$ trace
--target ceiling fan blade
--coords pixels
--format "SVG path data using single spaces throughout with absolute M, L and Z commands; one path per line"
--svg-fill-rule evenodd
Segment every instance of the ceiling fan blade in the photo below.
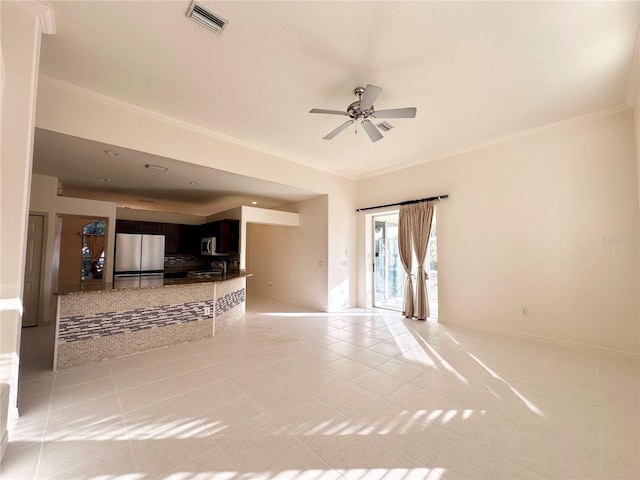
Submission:
M 363 95 L 361 100 L 360 109 L 363 110 L 368 110 L 373 104 L 382 91 L 382 88 L 373 85 L 367 84 Z
M 417 107 L 408 107 L 406 108 L 390 109 L 384 110 L 374 111 L 372 115 L 377 118 L 415 118 L 417 111 Z
M 383 136 L 374 125 L 370 120 L 365 120 L 361 123 L 364 130 L 365 130 L 372 142 L 375 142 L 383 138 Z
M 349 120 L 332 131 L 324 137 L 322 138 L 325 140 L 330 140 L 332 139 L 350 125 L 354 123 L 354 120 Z
M 315 108 L 309 111 L 309 113 L 333 114 L 339 115 L 343 115 L 348 116 L 348 113 L 344 111 L 331 110 L 321 109 L 316 109 Z

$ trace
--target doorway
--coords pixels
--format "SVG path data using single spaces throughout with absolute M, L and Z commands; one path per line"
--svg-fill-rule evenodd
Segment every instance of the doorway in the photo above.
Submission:
M 24 282 L 23 301 L 24 309 L 22 321 L 22 327 L 32 327 L 37 326 L 40 312 L 40 299 L 42 268 L 43 238 L 44 236 L 44 215 L 38 215 L 30 214 L 28 222 L 27 243 L 25 269 Z
M 374 297 L 373 302 L 373 307 L 402 311 L 404 278 L 405 274 L 399 257 L 398 246 L 398 211 L 387 214 L 373 216 L 373 251 L 374 255 L 373 274 Z
M 373 282 L 373 307 L 382 308 L 401 312 L 403 307 L 403 298 L 406 281 L 406 274 L 400 260 L 398 248 L 398 228 L 399 210 L 372 216 L 373 254 L 373 264 L 372 268 Z M 430 318 L 438 318 L 438 280 L 437 247 L 437 234 L 436 213 L 434 212 L 425 265 L 429 279 L 427 284 L 430 310 Z M 417 261 L 414 254 L 412 262 L 413 269 L 412 276 L 415 280 L 417 268 Z

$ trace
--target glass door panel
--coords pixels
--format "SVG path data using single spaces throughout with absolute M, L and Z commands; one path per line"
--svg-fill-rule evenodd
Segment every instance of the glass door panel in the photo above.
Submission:
M 373 246 L 374 260 L 373 265 L 374 307 L 385 308 L 402 312 L 404 288 L 406 276 L 399 257 L 398 244 L 398 212 L 373 216 Z M 431 318 L 438 318 L 438 283 L 437 260 L 437 237 L 436 216 L 434 212 L 425 267 L 429 275 L 428 286 L 430 313 Z M 417 270 L 417 261 L 413 254 L 412 266 L 414 282 Z
M 386 226 L 385 222 L 378 221 L 374 220 L 374 285 L 375 289 L 374 302 L 374 306 L 378 306 L 380 303 L 384 303 L 386 298 L 386 280 L 387 272 L 385 267 L 386 261 Z
M 379 217 L 374 217 L 374 293 L 374 306 L 398 310 L 402 310 L 402 301 L 404 278 L 404 271 L 401 264 L 398 251 L 398 213 L 383 215 Z

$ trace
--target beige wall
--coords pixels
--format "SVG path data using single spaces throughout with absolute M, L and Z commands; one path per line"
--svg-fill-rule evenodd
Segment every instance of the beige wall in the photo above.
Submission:
M 348 279 L 356 277 L 355 262 L 348 262 L 356 248 L 355 211 L 355 180 L 318 170 L 275 154 L 267 148 L 248 144 L 193 125 L 130 105 L 41 76 L 36 124 L 41 128 L 115 145 L 292 186 L 328 195 L 328 222 L 329 238 L 326 268 L 328 272 L 329 291 L 328 308 L 335 309 L 356 305 L 356 285 Z
M 246 280 L 248 293 L 256 293 L 287 302 L 323 311 L 329 310 L 328 299 L 328 272 L 327 268 L 328 234 L 327 224 L 328 204 L 326 195 L 282 207 L 299 214 L 299 226 L 278 226 L 254 223 L 248 223 L 246 231 L 246 269 L 254 275 Z
M 473 325 L 639 354 L 638 290 L 638 245 L 632 240 L 638 238 L 638 180 L 632 111 L 554 129 L 480 150 L 359 181 L 358 205 L 362 207 L 440 194 L 450 194 L 438 207 L 439 300 L 440 321 Z M 359 218 L 360 271 L 364 272 L 364 215 Z M 366 295 L 363 272 L 360 277 L 360 303 L 364 304 Z M 521 316 L 522 307 L 529 309 L 529 316 Z
M 629 85 L 629 92 L 633 101 L 629 102 L 634 106 L 634 126 L 635 138 L 637 175 L 639 188 L 638 189 L 638 203 L 640 209 L 640 73 L 636 70 Z M 637 41 L 636 45 L 636 49 L 634 53 L 634 59 L 635 69 L 640 68 L 640 42 Z M 639 262 L 638 267 L 640 272 L 640 230 L 636 236 L 639 255 Z M 639 284 L 638 297 L 638 301 L 640 305 L 640 286 Z M 640 330 L 638 333 L 638 343 L 640 343 Z M 640 316 L 637 320 L 640 325 Z M 640 40 L 640 32 L 638 37 Z
M 8 410 L 0 406 L 0 415 L 4 421 L 17 415 L 16 404 L 19 348 L 22 316 L 22 298 L 27 225 L 36 94 L 41 28 L 39 18 L 18 2 L 0 2 L 2 69 L 3 84 L 1 102 L 0 195 L 0 382 L 10 385 L 10 397 Z M 7 436 L 7 431 L 0 431 L 0 459 L 4 452 Z M 4 426 L 6 421 L 0 422 Z
M 82 237 L 83 227 L 87 224 L 102 220 L 101 218 L 81 217 L 66 216 L 61 218 L 61 227 L 60 250 L 58 280 L 58 285 L 71 285 L 80 283 L 82 275 Z
M 178 213 L 162 212 L 148 210 L 144 210 L 124 208 L 116 208 L 116 215 L 117 219 L 154 222 L 161 223 L 171 223 L 187 225 L 199 225 L 207 222 L 205 216 Z
M 40 323 L 47 324 L 54 321 L 56 304 L 54 293 L 58 285 L 58 274 L 60 266 L 60 252 L 63 247 L 61 240 L 61 216 L 77 216 L 107 219 L 107 235 L 105 251 L 104 281 L 108 283 L 112 281 L 114 256 L 116 203 L 57 196 L 57 178 L 39 175 L 33 175 L 29 209 L 33 213 L 40 213 L 45 215 L 45 225 L 43 283 L 41 295 L 42 317 Z
M 228 219 L 233 220 L 238 220 L 240 224 L 239 229 L 239 243 L 238 247 L 239 261 L 239 268 L 246 271 L 247 233 L 247 224 L 252 223 L 286 226 L 299 226 L 299 218 L 298 214 L 280 210 L 269 209 L 245 206 L 242 206 L 207 216 L 207 222 L 211 222 Z
M 276 226 L 296 227 L 300 225 L 300 221 L 299 214 L 294 211 L 284 211 L 288 206 L 281 206 L 282 210 L 277 210 L 265 209 L 254 207 L 242 206 L 240 209 L 240 231 L 239 254 L 240 269 L 246 269 L 247 261 L 248 243 L 248 224 L 256 224 Z M 316 292 L 316 295 L 326 297 L 322 302 L 326 304 L 327 288 Z M 318 255 L 327 256 L 326 245 L 324 245 L 324 250 L 316 253 Z M 327 223 L 326 217 L 318 218 L 319 222 Z
M 241 220 L 242 212 L 242 207 L 237 207 L 232 209 L 224 211 L 209 215 L 206 218 L 206 222 L 204 223 L 212 222 L 220 220 L 228 219 L 233 220 Z

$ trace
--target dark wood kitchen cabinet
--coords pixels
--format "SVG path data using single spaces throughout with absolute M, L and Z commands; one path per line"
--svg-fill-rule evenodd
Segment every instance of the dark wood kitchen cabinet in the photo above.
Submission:
M 214 237 L 218 238 L 220 234 L 220 221 L 213 222 L 209 222 L 205 224 L 201 225 L 201 229 L 200 230 L 202 238 L 209 237 Z
M 165 236 L 165 253 L 167 254 L 188 253 L 181 250 L 181 239 L 183 231 L 183 225 L 177 224 L 170 224 L 166 223 L 162 225 L 162 232 Z
M 145 234 L 161 234 L 165 236 L 165 253 L 169 254 L 186 253 L 192 253 L 182 251 L 183 243 L 182 236 L 183 225 L 177 224 L 139 221 L 118 219 L 116 222 L 116 233 Z
M 116 233 L 140 233 L 139 226 L 139 221 L 128 220 L 116 219 Z
M 201 226 L 201 237 L 216 237 L 216 253 L 233 253 L 238 252 L 239 226 L 239 221 L 237 220 L 226 219 L 207 223 Z
M 126 220 L 118 219 L 116 222 L 116 233 L 129 233 L 152 234 L 162 234 L 163 225 L 162 223 L 141 221 Z
M 200 240 L 202 236 L 201 233 L 201 225 L 181 225 L 182 229 L 181 230 L 180 245 L 179 247 L 180 253 L 200 255 Z
M 116 233 L 155 234 L 165 235 L 165 254 L 185 254 L 200 255 L 200 239 L 206 237 L 216 237 L 217 253 L 234 253 L 238 251 L 239 225 L 239 220 L 222 220 L 199 225 L 188 225 L 139 221 L 118 219 L 116 223 Z
M 222 220 L 220 223 L 220 233 L 217 240 L 218 246 L 218 251 L 221 253 L 233 253 L 238 252 L 239 236 L 239 220 Z
M 165 224 L 153 222 L 146 222 L 142 221 L 139 222 L 140 226 L 140 233 L 145 234 L 163 234 L 163 225 Z

